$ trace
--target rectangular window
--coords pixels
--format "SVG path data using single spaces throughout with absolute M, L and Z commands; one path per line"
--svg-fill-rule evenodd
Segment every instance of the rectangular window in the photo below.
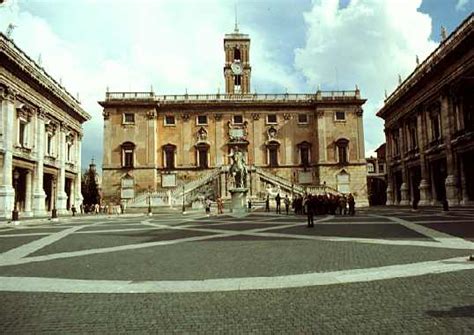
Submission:
M 171 115 L 167 115 L 166 117 L 165 115 L 165 125 L 175 125 L 175 116 Z
M 198 162 L 200 168 L 207 168 L 208 166 L 207 153 L 207 149 L 199 149 L 198 152 L 199 159 Z
M 335 116 L 335 120 L 338 121 L 345 121 L 346 117 L 345 119 L 345 112 L 343 111 L 336 111 Z
M 298 114 L 298 123 L 301 124 L 307 124 L 308 122 L 308 115 L 306 114 Z
M 436 140 L 441 138 L 441 132 L 439 118 L 439 114 L 434 114 L 431 119 L 432 123 L 432 128 L 433 140 Z
M 198 115 L 197 118 L 197 125 L 206 125 L 207 123 L 207 115 Z
M 241 115 L 234 115 L 233 118 L 233 123 L 236 124 L 243 124 L 243 116 Z
M 417 148 L 417 133 L 416 135 L 417 130 L 416 127 L 412 127 L 411 129 L 410 127 L 410 139 L 411 149 L 413 149 Z
M 19 140 L 19 145 L 23 147 L 26 147 L 27 135 L 27 123 L 21 120 L 20 119 L 19 126 L 19 135 L 18 142 Z
M 235 75 L 234 78 L 234 85 L 236 86 L 240 86 L 241 84 L 241 75 Z
M 268 115 L 267 116 L 267 124 L 276 124 L 277 122 L 277 115 L 275 114 L 270 114 Z
M 123 123 L 130 124 L 136 123 L 135 122 L 134 113 L 124 113 L 123 116 Z
M 48 134 L 47 137 L 47 153 L 48 155 L 52 155 L 52 134 Z
M 71 156 L 72 149 L 72 145 L 71 143 L 67 143 L 67 161 L 69 161 L 70 162 L 72 157 Z
M 133 150 L 125 150 L 124 153 L 124 167 L 133 167 Z
M 269 163 L 270 167 L 277 167 L 278 165 L 278 153 L 277 148 L 271 147 L 273 148 L 269 148 Z
M 379 164 L 379 173 L 384 173 L 384 165 L 383 164 Z
M 166 150 L 165 152 L 166 168 L 174 169 L 174 150 Z
M 339 146 L 338 149 L 338 157 L 339 163 L 344 164 L 348 163 L 347 162 L 347 147 L 343 146 Z
M 301 147 L 300 149 L 301 157 L 301 164 L 304 166 L 308 166 L 309 164 L 309 148 L 305 147 Z

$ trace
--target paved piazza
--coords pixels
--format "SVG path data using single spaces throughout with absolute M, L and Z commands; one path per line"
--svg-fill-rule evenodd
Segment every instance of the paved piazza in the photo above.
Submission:
M 315 218 L 315 228 L 306 228 L 305 217 L 258 212 L 241 217 L 226 215 L 208 217 L 199 212 L 185 214 L 169 212 L 152 216 L 132 215 L 109 217 L 80 217 L 64 219 L 57 223 L 39 222 L 14 226 L 2 225 L 0 229 L 0 333 L 187 333 L 431 333 L 474 334 L 474 262 L 466 260 L 474 251 L 474 210 L 468 209 L 444 213 L 434 209 L 416 212 L 393 209 L 371 209 L 358 212 L 356 216 L 319 216 Z

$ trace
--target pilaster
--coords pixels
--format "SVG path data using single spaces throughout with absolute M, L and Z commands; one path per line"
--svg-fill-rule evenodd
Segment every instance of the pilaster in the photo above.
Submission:
M 429 182 L 430 178 L 425 155 L 425 149 L 427 142 L 427 135 L 426 131 L 427 127 L 426 123 L 425 110 L 421 109 L 417 116 L 417 122 L 418 144 L 420 156 L 420 162 L 421 178 L 419 187 L 420 193 L 420 199 L 418 203 L 419 206 L 426 206 L 430 205 L 432 201 L 431 190 L 431 185 Z
M 79 211 L 80 206 L 83 202 L 83 198 L 81 190 L 81 178 L 82 180 L 81 163 L 82 155 L 81 153 L 82 141 L 82 136 L 79 134 L 76 138 L 76 144 L 77 142 L 76 151 L 77 149 L 76 156 L 76 168 L 77 174 L 75 180 L 75 184 L 74 203 L 77 210 Z
M 7 129 L 11 131 L 3 131 L 3 163 L 0 184 L 0 217 L 7 218 L 11 218 L 13 207 L 14 209 L 14 202 L 15 194 L 12 183 L 13 143 L 14 127 L 15 105 L 15 100 L 16 92 L 10 88 L 0 89 L 0 107 L 2 111 L 3 119 L 3 129 Z
M 40 109 L 37 113 L 36 118 L 36 156 L 37 154 L 32 188 L 33 192 L 33 201 L 32 208 L 34 216 L 45 216 L 46 214 L 45 203 L 46 195 L 44 191 L 43 184 L 43 174 L 44 150 L 45 134 L 44 111 Z
M 449 206 L 454 206 L 459 205 L 459 195 L 460 191 L 458 187 L 458 180 L 457 182 L 458 173 L 455 156 L 455 154 L 452 149 L 451 142 L 451 136 L 453 133 L 453 114 L 452 101 L 448 93 L 444 93 L 441 98 L 441 112 L 442 122 L 445 126 L 443 132 L 445 142 L 446 160 L 447 176 L 445 182 L 446 196 Z
M 65 191 L 65 174 L 66 152 L 66 129 L 63 123 L 60 128 L 59 135 L 59 173 L 57 182 L 56 203 L 56 208 L 59 214 L 63 215 L 68 213 L 66 208 L 67 202 L 67 195 Z

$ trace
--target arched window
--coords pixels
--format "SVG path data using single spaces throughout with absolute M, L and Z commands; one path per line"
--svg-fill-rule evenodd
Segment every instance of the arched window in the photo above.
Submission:
M 174 145 L 169 143 L 163 146 L 164 162 L 164 167 L 168 169 L 172 169 L 175 168 L 175 159 L 176 145 Z
M 234 60 L 241 60 L 241 54 L 240 49 L 236 48 L 234 48 Z
M 349 141 L 346 139 L 343 138 L 336 141 L 337 154 L 339 164 L 347 164 L 348 162 L 348 145 Z
M 271 167 L 276 167 L 279 165 L 278 162 L 278 152 L 280 144 L 279 142 L 275 141 L 269 141 L 267 145 L 267 149 L 268 155 L 267 154 L 268 160 L 268 165 Z
M 310 157 L 311 143 L 307 142 L 308 141 L 303 141 L 297 145 L 299 152 L 300 164 L 305 167 L 306 167 L 310 165 Z
M 197 144 L 196 145 L 196 154 L 197 166 L 204 169 L 209 167 L 208 160 L 209 144 L 202 142 Z
M 134 156 L 135 144 L 131 142 L 125 142 L 121 145 L 122 153 L 122 167 L 129 168 L 133 168 L 134 166 Z

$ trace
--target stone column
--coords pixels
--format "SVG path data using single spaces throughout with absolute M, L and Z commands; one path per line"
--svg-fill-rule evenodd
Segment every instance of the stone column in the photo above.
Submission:
M 405 132 L 406 125 L 402 124 L 399 130 L 400 148 L 400 154 L 402 163 L 402 183 L 400 187 L 401 194 L 401 198 L 399 204 L 400 205 L 405 206 L 410 204 L 409 194 L 408 177 L 408 173 L 405 160 L 404 160 L 406 149 L 406 137 L 405 139 L 406 130 Z
M 358 155 L 357 160 L 363 162 L 365 162 L 365 155 L 364 138 L 363 117 L 363 112 L 362 108 L 358 108 L 360 109 L 356 112 L 357 120 L 358 133 L 357 131 L 358 137 Z
M 44 120 L 45 116 L 44 111 L 40 109 L 37 114 L 36 121 L 37 125 L 36 126 L 36 165 L 34 174 L 33 185 L 33 216 L 46 216 L 47 214 L 45 207 L 45 203 L 46 195 L 44 191 L 43 182 L 43 174 L 44 176 L 43 167 L 44 157 L 45 127 Z
M 464 160 L 461 156 L 460 159 L 460 180 L 462 192 L 462 195 L 460 204 L 464 206 L 472 206 L 474 202 L 470 200 L 469 201 L 469 196 L 467 191 L 467 187 L 468 187 L 465 173 Z
M 425 151 L 427 142 L 427 128 L 425 114 L 427 112 L 423 109 L 417 114 L 417 125 L 418 143 L 420 158 L 420 162 L 421 178 L 419 187 L 420 193 L 420 200 L 418 204 L 420 206 L 426 206 L 430 205 L 432 201 L 431 190 L 430 178 L 425 155 Z
M 453 123 L 454 125 L 452 102 L 449 95 L 446 93 L 441 96 L 441 111 L 440 111 L 443 128 L 443 133 L 445 144 L 446 160 L 447 176 L 445 182 L 446 196 L 449 206 L 454 206 L 459 205 L 459 196 L 460 191 L 458 187 L 458 179 L 457 181 L 458 174 L 455 154 L 452 149 L 451 142 L 451 138 L 454 131 Z
M 326 124 L 324 116 L 324 111 L 316 109 L 315 113 L 316 119 L 317 117 L 316 125 L 315 125 L 318 136 L 318 163 L 324 163 L 328 161 L 327 147 L 326 140 Z
M 25 205 L 24 212 L 21 214 L 26 217 L 30 217 L 33 215 L 32 208 L 32 189 L 33 185 L 32 180 L 32 171 L 28 169 L 25 175 L 26 186 L 25 195 Z
M 386 201 L 386 205 L 389 206 L 394 205 L 393 192 L 393 181 L 391 163 L 390 165 L 392 154 L 392 150 L 391 137 L 389 128 L 385 128 L 384 133 L 385 131 L 386 145 L 386 163 L 387 183 L 386 196 L 387 200 Z
M 59 215 L 64 215 L 68 213 L 66 208 L 67 204 L 67 195 L 65 191 L 65 174 L 66 152 L 66 130 L 64 126 L 65 125 L 61 125 L 59 133 L 59 173 L 57 181 L 57 185 L 56 196 L 57 194 L 56 203 L 56 208 Z
M 11 218 L 12 213 L 14 206 L 15 193 L 12 182 L 12 169 L 13 157 L 12 153 L 13 147 L 14 126 L 15 106 L 15 99 L 16 93 L 12 88 L 2 89 L 0 87 L 0 107 L 2 116 L 3 140 L 3 151 L 4 149 L 2 171 L 0 183 L 0 217 L 7 218 Z
M 81 181 L 82 177 L 81 166 L 81 157 L 82 157 L 81 153 L 82 141 L 81 143 L 82 136 L 80 133 L 76 138 L 76 168 L 77 174 L 75 180 L 75 188 L 74 186 L 75 192 L 73 198 L 73 202 L 78 212 L 80 211 L 80 206 L 83 202 L 83 198 L 81 190 Z

